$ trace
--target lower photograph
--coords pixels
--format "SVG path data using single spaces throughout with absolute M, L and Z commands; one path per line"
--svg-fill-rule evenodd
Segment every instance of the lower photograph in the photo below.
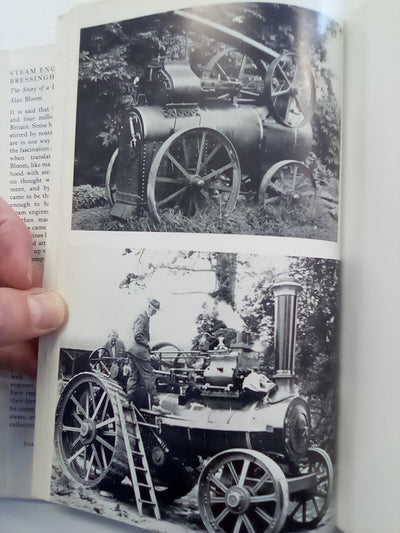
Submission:
M 332 259 L 232 253 L 138 249 L 128 247 L 121 249 L 80 249 L 78 263 L 72 255 L 66 285 L 70 295 L 70 319 L 60 338 L 57 403 L 55 421 L 51 500 L 156 532 L 264 533 L 302 531 L 335 532 L 335 485 L 338 367 L 338 262 Z

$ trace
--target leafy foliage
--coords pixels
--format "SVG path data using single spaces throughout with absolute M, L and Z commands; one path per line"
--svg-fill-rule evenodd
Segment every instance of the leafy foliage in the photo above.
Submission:
M 108 200 L 105 189 L 102 187 L 94 187 L 90 185 L 83 185 L 74 188 L 73 194 L 72 205 L 72 210 L 75 211 L 82 209 L 86 209 L 101 206 L 108 205 Z

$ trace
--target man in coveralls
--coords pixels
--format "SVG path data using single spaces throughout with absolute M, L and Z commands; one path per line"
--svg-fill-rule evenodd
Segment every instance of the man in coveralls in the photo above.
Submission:
M 140 382 L 142 382 L 150 397 L 153 411 L 163 412 L 160 404 L 160 400 L 157 392 L 154 372 L 151 365 L 150 350 L 150 339 L 149 326 L 150 318 L 160 309 L 160 302 L 155 299 L 149 300 L 147 309 L 136 318 L 133 327 L 134 341 L 129 351 L 130 357 L 130 375 L 127 382 L 127 394 L 129 403 L 135 401 L 135 396 L 139 390 Z

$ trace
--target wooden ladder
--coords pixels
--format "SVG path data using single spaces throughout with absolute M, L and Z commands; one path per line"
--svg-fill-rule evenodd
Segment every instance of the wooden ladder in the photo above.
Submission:
M 136 408 L 132 402 L 129 408 L 123 408 L 120 397 L 117 397 L 117 402 L 123 436 L 129 465 L 131 482 L 133 487 L 139 515 L 143 517 L 143 504 L 151 507 L 155 517 L 159 519 L 161 518 L 154 487 L 146 455 L 140 429 L 140 425 L 144 423 L 138 421 L 136 412 Z M 132 422 L 132 435 L 129 435 L 126 425 L 126 418 Z

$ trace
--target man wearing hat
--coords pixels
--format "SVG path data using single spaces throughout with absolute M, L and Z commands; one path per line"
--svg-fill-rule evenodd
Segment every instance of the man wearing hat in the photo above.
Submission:
M 150 317 L 154 315 L 160 308 L 160 302 L 155 299 L 150 299 L 146 310 L 138 316 L 133 325 L 133 332 L 134 340 L 130 350 L 130 365 L 131 369 L 127 384 L 127 393 L 129 402 L 134 402 L 136 393 L 137 394 L 141 381 L 150 396 L 152 407 L 154 411 L 161 411 L 160 402 L 155 383 L 155 376 L 151 365 L 150 350 L 150 338 L 149 327 Z

